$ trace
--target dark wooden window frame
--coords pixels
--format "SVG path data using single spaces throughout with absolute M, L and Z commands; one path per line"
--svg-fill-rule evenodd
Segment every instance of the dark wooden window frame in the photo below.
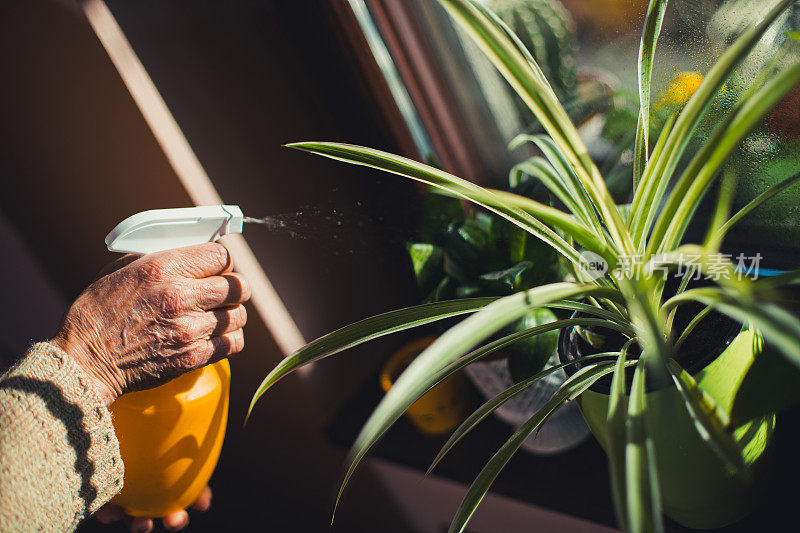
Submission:
M 468 133 L 468 127 L 455 100 L 449 95 L 447 79 L 427 38 L 412 5 L 405 0 L 367 0 L 367 5 L 414 105 L 420 121 L 428 136 L 434 153 L 430 154 L 443 169 L 468 179 L 476 180 L 485 174 L 472 138 Z M 384 75 L 372 54 L 356 18 L 348 2 L 334 0 L 332 4 L 341 24 L 364 71 L 366 80 L 377 101 L 393 128 L 393 132 L 406 155 L 427 157 L 411 146 L 413 142 L 403 117 L 398 109 Z

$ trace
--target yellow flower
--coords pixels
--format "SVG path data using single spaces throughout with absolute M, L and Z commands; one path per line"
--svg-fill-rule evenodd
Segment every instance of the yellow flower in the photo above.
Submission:
M 672 107 L 681 107 L 685 105 L 704 80 L 703 76 L 696 72 L 682 72 L 673 77 L 667 90 L 661 96 L 657 104 L 657 108 Z

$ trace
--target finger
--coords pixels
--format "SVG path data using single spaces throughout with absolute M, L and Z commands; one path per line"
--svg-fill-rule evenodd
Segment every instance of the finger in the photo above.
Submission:
M 152 518 L 142 517 L 132 517 L 128 516 L 125 518 L 129 531 L 132 533 L 149 533 L 153 531 L 154 525 Z
M 211 506 L 212 496 L 212 492 L 209 486 L 206 486 L 203 490 L 201 494 L 192 506 L 192 509 L 197 510 L 195 511 L 205 512 L 209 510 Z
M 111 504 L 106 504 L 99 509 L 94 515 L 94 518 L 99 522 L 107 525 L 120 520 L 124 519 L 124 510 L 119 506 Z
M 239 352 L 244 348 L 244 335 L 242 329 L 238 329 L 207 340 L 198 340 L 193 347 L 172 360 L 172 366 L 170 367 L 174 374 L 173 377 L 198 368 L 218 361 L 226 357 Z
M 201 339 L 209 339 L 242 328 L 246 324 L 247 318 L 247 314 L 246 309 L 241 305 L 233 307 L 218 308 L 210 311 L 204 312 L 197 318 L 191 318 L 192 324 L 191 329 L 197 332 L 194 338 Z
M 204 310 L 209 310 L 225 306 L 230 306 L 243 303 L 249 300 L 251 293 L 250 285 L 245 277 L 239 273 L 232 272 L 221 275 L 209 277 L 192 283 L 197 283 L 197 307 Z
M 150 254 L 149 259 L 162 265 L 164 269 L 173 274 L 191 278 L 200 279 L 225 273 L 231 271 L 233 267 L 232 261 L 229 251 L 221 243 L 211 242 Z
M 166 516 L 162 519 L 162 523 L 165 529 L 169 531 L 178 531 L 186 527 L 189 522 L 189 515 L 184 509 Z
M 213 338 L 207 341 L 211 354 L 208 363 L 212 363 L 234 354 L 241 352 L 244 347 L 244 331 L 240 329 Z

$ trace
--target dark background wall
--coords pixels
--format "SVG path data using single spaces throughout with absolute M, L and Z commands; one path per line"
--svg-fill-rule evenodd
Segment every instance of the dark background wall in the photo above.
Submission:
M 402 246 L 415 215 L 408 205 L 416 190 L 396 178 L 282 149 L 284 142 L 307 139 L 340 140 L 395 150 L 383 118 L 374 106 L 326 1 L 230 1 L 110 2 L 110 6 L 226 203 L 237 203 L 251 216 L 303 212 L 289 219 L 299 237 L 247 227 L 246 237 L 307 339 L 359 318 L 413 301 L 414 290 Z M 103 237 L 119 220 L 139 210 L 189 205 L 188 198 L 105 53 L 78 8 L 67 1 L 0 1 L 0 209 L 8 227 L 63 306 L 73 299 L 113 255 L 104 250 Z M 318 385 L 292 377 L 265 398 L 246 431 L 240 425 L 248 400 L 261 378 L 281 357 L 262 321 L 251 311 L 245 352 L 233 360 L 231 419 L 220 465 L 212 482 L 216 492 L 214 513 L 193 520 L 197 529 L 242 528 L 256 523 L 273 530 L 328 530 L 331 493 L 337 482 L 343 451 L 327 442 L 319 430 L 335 398 L 322 408 L 317 401 L 326 387 L 346 397 L 349 384 L 371 375 L 398 339 L 376 344 L 318 368 Z M 369 524 L 384 530 L 406 530 L 366 468 L 336 523 L 345 532 Z M 15 342 L 32 341 L 54 329 L 58 311 L 35 312 L 36 292 L 6 292 L 0 323 L 7 331 L 15 321 L 48 322 L 34 333 L 13 330 Z M 15 283 L 26 287 L 29 269 L 20 266 Z M 15 261 L 13 248 L 5 247 L 4 261 Z
M 410 281 L 401 245 L 413 217 L 408 200 L 415 190 L 399 179 L 294 152 L 280 146 L 289 141 L 319 139 L 353 142 L 390 150 L 397 149 L 362 82 L 352 54 L 346 48 L 327 2 L 313 1 L 154 2 L 113 2 L 109 5 L 224 200 L 239 205 L 251 216 L 304 213 L 296 219 L 298 237 L 251 228 L 245 234 L 304 332 L 311 336 L 325 332 L 331 325 L 317 313 L 302 311 L 322 301 L 346 300 L 353 303 L 336 312 L 342 322 L 386 305 L 372 295 L 377 284 L 403 298 Z M 56 246 L 38 247 L 36 253 L 49 267 L 68 297 L 77 293 L 92 276 L 96 266 L 86 267 L 83 261 L 58 261 L 67 251 L 97 266 L 112 257 L 97 244 L 117 221 L 140 209 L 188 204 L 188 200 L 119 79 L 79 13 L 69 11 L 56 2 L 5 2 L 0 39 L 4 83 L 0 89 L 2 112 L 0 159 L 4 187 L 1 207 L 30 239 L 53 235 Z M 337 280 L 360 280 L 358 287 Z M 405 284 L 385 283 L 405 276 Z

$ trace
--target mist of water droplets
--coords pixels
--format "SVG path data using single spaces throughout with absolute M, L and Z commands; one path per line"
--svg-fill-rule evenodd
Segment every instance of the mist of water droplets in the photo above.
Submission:
M 371 217 L 365 213 L 349 211 L 345 212 L 335 208 L 328 210 L 313 206 L 300 209 L 294 212 L 277 214 L 260 217 L 245 217 L 244 222 L 250 224 L 256 224 L 271 232 L 283 234 L 295 239 L 304 240 L 311 240 L 318 242 L 332 254 L 337 255 L 346 254 L 351 255 L 355 253 L 354 246 L 362 242 L 363 230 L 371 225 L 384 223 L 386 219 L 382 216 Z M 357 202 L 357 206 L 361 207 L 361 202 Z

